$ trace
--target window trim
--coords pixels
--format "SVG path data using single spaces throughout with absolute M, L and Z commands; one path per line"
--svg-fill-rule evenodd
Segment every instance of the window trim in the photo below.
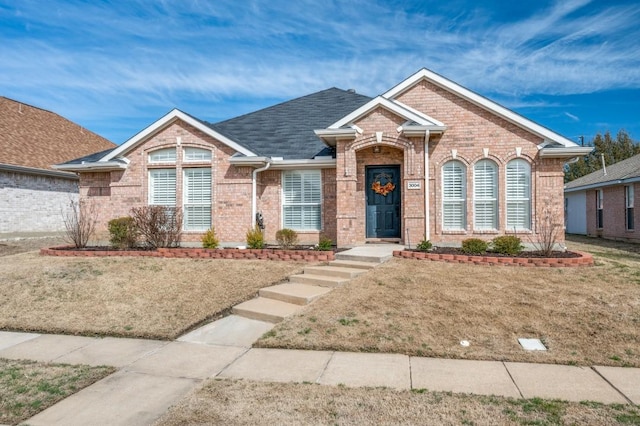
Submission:
M 604 203 L 603 202 L 603 189 L 597 189 L 596 192 L 596 229 L 602 230 L 604 225 L 603 221 L 604 217 L 603 210 Z
M 448 232 L 455 232 L 466 231 L 467 225 L 467 207 L 466 203 L 467 195 L 467 168 L 465 164 L 458 160 L 450 160 L 443 164 L 441 170 L 441 188 L 442 200 L 441 204 L 442 210 L 442 217 L 441 222 L 442 230 Z M 461 193 L 459 197 L 453 198 L 447 198 L 446 194 L 447 184 L 446 180 L 447 176 L 446 167 L 454 165 L 460 167 L 460 180 L 461 186 L 460 191 Z M 447 203 L 460 205 L 462 207 L 459 226 L 455 227 L 447 226 L 445 214 Z
M 507 230 L 526 231 L 532 231 L 532 171 L 531 164 L 522 158 L 511 159 L 506 165 L 505 170 L 505 226 Z M 510 184 L 510 166 L 515 164 L 522 164 L 526 169 L 526 178 L 525 182 L 526 196 L 515 196 L 517 197 L 510 196 L 513 184 Z M 509 208 L 511 204 L 519 204 L 522 203 L 526 208 L 527 214 L 525 227 L 519 227 L 510 223 Z M 520 183 L 518 181 L 518 186 L 514 189 L 519 190 Z
M 634 210 L 635 198 L 634 189 L 634 185 L 627 185 L 623 188 L 625 188 L 625 229 L 628 231 L 635 231 Z
M 498 229 L 499 225 L 499 208 L 498 203 L 499 197 L 498 174 L 498 166 L 494 161 L 487 159 L 482 159 L 474 164 L 473 177 L 473 199 L 474 203 L 473 216 L 474 219 L 473 224 L 474 230 L 483 231 L 494 231 Z M 493 184 L 491 189 L 493 193 L 493 197 L 478 197 L 478 185 L 479 177 L 477 173 L 480 165 L 490 165 L 493 176 Z M 478 208 L 479 203 L 491 205 L 492 215 L 492 226 L 487 227 L 485 226 L 478 226 Z M 483 168 L 483 173 L 487 169 Z
M 167 148 L 161 148 L 150 151 L 149 150 L 147 159 L 149 164 L 177 164 L 177 149 L 174 147 L 169 147 Z M 169 152 L 173 150 L 174 156 L 173 158 L 169 157 L 169 159 L 153 159 L 153 156 L 162 152 Z
M 213 192 L 212 187 L 213 179 L 211 167 L 189 167 L 182 169 L 183 179 L 182 205 L 183 219 L 182 230 L 186 232 L 204 232 L 211 228 L 212 224 L 212 208 Z M 194 171 L 209 171 L 209 181 L 208 194 L 209 198 L 208 202 L 189 202 L 189 184 L 188 173 L 193 172 Z M 187 222 L 189 216 L 188 212 L 190 207 L 197 207 L 204 208 L 206 212 L 208 207 L 208 215 L 209 223 L 204 227 L 193 227 L 195 228 L 188 227 Z
M 301 232 L 321 232 L 323 229 L 323 179 L 321 169 L 309 169 L 299 170 L 286 170 L 281 173 L 281 221 L 282 228 L 286 228 Z M 305 189 L 305 176 L 315 176 L 318 180 L 318 202 L 287 202 L 287 192 L 288 188 L 285 188 L 286 176 L 293 174 L 299 174 L 301 177 L 301 197 L 303 201 L 305 197 L 304 191 Z M 300 207 L 300 219 L 301 227 L 293 226 L 291 223 L 287 224 L 285 211 L 287 207 Z M 305 227 L 306 224 L 304 207 L 313 207 L 317 205 L 317 227 Z

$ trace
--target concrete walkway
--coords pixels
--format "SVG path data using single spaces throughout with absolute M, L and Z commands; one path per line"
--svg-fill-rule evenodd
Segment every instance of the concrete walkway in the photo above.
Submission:
M 488 361 L 455 360 L 413 357 L 403 355 L 248 348 L 244 342 L 236 344 L 229 333 L 213 327 L 210 334 L 205 330 L 197 330 L 178 341 L 173 342 L 118 338 L 102 338 L 6 332 L 0 332 L 0 357 L 72 364 L 111 365 L 120 368 L 117 372 L 71 396 L 28 420 L 29 425 L 72 425 L 79 424 L 139 425 L 151 423 L 206 379 L 214 377 L 277 382 L 311 382 L 325 385 L 368 386 L 383 386 L 395 389 L 424 389 L 521 398 L 537 397 L 575 401 L 589 400 L 605 403 L 640 403 L 640 368 L 584 367 Z M 229 322 L 240 328 L 247 327 L 245 319 L 231 318 Z

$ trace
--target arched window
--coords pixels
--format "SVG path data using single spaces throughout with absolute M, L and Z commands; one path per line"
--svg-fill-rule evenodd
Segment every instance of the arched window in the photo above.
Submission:
M 497 166 L 492 160 L 480 160 L 474 167 L 474 228 L 479 230 L 494 229 L 498 229 L 498 196 L 497 173 Z
M 442 187 L 443 213 L 442 226 L 444 230 L 464 230 L 466 226 L 466 168 L 461 162 L 453 160 L 445 163 L 442 169 Z
M 149 153 L 149 163 L 176 163 L 176 148 L 165 148 L 161 149 L 155 150 Z
M 507 163 L 506 172 L 506 228 L 509 230 L 527 230 L 531 228 L 531 171 L 529 163 L 521 159 L 516 159 Z

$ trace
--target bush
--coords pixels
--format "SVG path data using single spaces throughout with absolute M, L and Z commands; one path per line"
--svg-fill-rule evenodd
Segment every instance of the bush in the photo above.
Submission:
M 290 249 L 298 244 L 298 235 L 294 230 L 285 228 L 276 232 L 276 239 L 280 247 L 284 249 Z
M 113 219 L 108 222 L 108 228 L 110 235 L 110 242 L 113 247 L 120 249 L 125 249 L 134 247 L 136 245 L 138 234 L 133 217 L 127 216 Z
M 264 236 L 261 229 L 257 225 L 253 228 L 248 230 L 246 236 L 247 247 L 251 249 L 262 249 L 264 246 Z
M 319 240 L 319 242 L 316 248 L 319 251 L 331 251 L 333 243 L 331 239 L 325 236 L 321 236 Z
M 215 234 L 215 230 L 212 226 L 201 238 L 201 243 L 202 241 L 203 248 L 212 249 L 216 249 L 219 245 L 219 241 Z
M 470 239 L 463 240 L 461 249 L 464 253 L 471 254 L 481 254 L 486 253 L 489 245 L 486 241 L 480 239 L 474 238 L 468 238 Z
M 68 211 L 62 211 L 63 220 L 65 227 L 65 231 L 66 239 L 70 242 L 77 248 L 82 248 L 86 247 L 90 238 L 94 233 L 97 221 L 97 214 L 95 205 L 84 200 L 78 201 L 71 200 Z
M 182 212 L 180 208 L 155 205 L 131 208 L 131 213 L 137 229 L 144 240 L 144 244 L 148 247 L 153 249 L 161 247 L 179 247 L 182 234 Z
M 496 253 L 510 255 L 516 255 L 520 253 L 524 248 L 522 244 L 521 239 L 515 236 L 511 235 L 505 236 L 500 236 L 493 239 L 491 243 L 492 251 Z
M 431 242 L 428 240 L 422 240 L 421 242 L 417 244 L 416 249 L 419 251 L 425 252 L 431 250 L 432 246 L 433 246 Z

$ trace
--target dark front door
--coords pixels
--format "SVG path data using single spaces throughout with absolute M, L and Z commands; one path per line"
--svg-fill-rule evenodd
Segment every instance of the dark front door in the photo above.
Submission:
M 366 167 L 366 238 L 400 238 L 400 222 L 401 200 L 400 170 L 399 166 L 383 166 L 378 167 Z

